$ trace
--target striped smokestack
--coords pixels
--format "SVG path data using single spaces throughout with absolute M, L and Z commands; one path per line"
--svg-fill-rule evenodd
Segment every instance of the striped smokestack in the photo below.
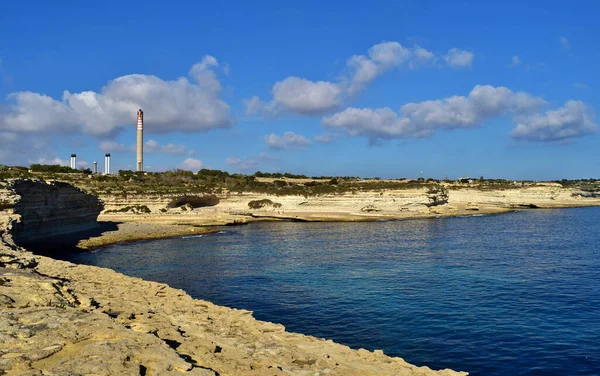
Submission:
M 137 164 L 136 164 L 138 172 L 142 172 L 144 168 L 143 163 L 143 112 L 140 108 L 137 113 Z

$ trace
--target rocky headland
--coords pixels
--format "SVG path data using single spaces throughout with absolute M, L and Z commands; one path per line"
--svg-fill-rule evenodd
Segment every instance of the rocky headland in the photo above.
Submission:
M 537 209 L 564 208 L 600 205 L 600 192 L 568 188 L 553 183 L 524 186 L 520 185 L 502 189 L 483 189 L 478 186 L 463 186 L 441 185 L 437 187 L 418 187 L 387 189 L 378 189 L 314 195 L 286 195 L 250 192 L 226 193 L 218 195 L 200 195 L 196 197 L 217 197 L 208 205 L 191 205 L 183 199 L 176 205 L 169 205 L 185 196 L 143 194 L 123 196 L 103 193 L 99 194 L 106 208 L 98 218 L 102 221 L 117 221 L 160 224 L 202 226 L 236 224 L 267 220 L 315 221 L 371 221 L 473 215 L 495 214 L 524 209 Z M 145 208 L 136 211 L 132 208 Z
M 412 365 L 399 358 L 388 357 L 381 351 L 354 350 L 327 340 L 287 332 L 281 325 L 255 320 L 250 311 L 230 309 L 192 298 L 184 292 L 159 283 L 128 277 L 107 269 L 73 264 L 32 253 L 55 247 L 57 238 L 70 247 L 89 248 L 121 241 L 156 238 L 210 232 L 213 225 L 234 225 L 266 220 L 325 221 L 366 221 L 500 213 L 512 210 L 600 205 L 600 196 L 597 190 L 564 187 L 558 184 L 516 185 L 496 190 L 470 185 L 456 187 L 446 185 L 361 189 L 311 195 L 224 191 L 206 194 L 187 192 L 163 193 L 137 191 L 116 194 L 106 190 L 92 193 L 91 187 L 80 181 L 76 188 L 67 184 L 38 181 L 0 182 L 0 374 L 18 375 L 87 374 L 159 375 L 166 374 L 215 375 L 450 375 L 467 374 L 448 370 L 437 371 Z M 70 249 L 58 247 L 58 253 Z
M 0 196 L 3 206 L 0 210 L 0 374 L 21 375 L 213 375 L 462 375 L 467 374 L 450 370 L 433 371 L 427 367 L 417 367 L 401 359 L 387 356 L 381 351 L 354 350 L 327 340 L 288 332 L 282 325 L 255 320 L 250 311 L 231 309 L 192 298 L 184 292 L 159 283 L 128 277 L 107 269 L 74 264 L 34 254 L 21 247 L 19 242 L 31 234 L 38 242 L 55 229 L 61 236 L 69 233 L 83 233 L 95 229 L 95 217 L 102 208 L 93 196 L 62 184 L 26 183 L 27 190 L 14 188 L 24 183 L 18 182 L 0 186 Z

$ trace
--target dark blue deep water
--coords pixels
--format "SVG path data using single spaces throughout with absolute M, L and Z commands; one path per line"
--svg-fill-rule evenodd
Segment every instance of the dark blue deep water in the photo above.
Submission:
M 284 324 L 288 330 L 328 338 L 355 348 L 383 349 L 386 354 L 401 357 L 414 364 L 468 371 L 473 375 L 600 375 L 600 208 L 558 210 L 536 210 L 491 216 L 363 223 L 266 223 L 226 228 L 223 233 L 201 237 L 122 244 L 70 257 L 71 261 L 111 268 L 129 275 L 162 282 L 185 290 L 194 297 L 208 300 L 221 305 L 252 310 L 256 318 Z

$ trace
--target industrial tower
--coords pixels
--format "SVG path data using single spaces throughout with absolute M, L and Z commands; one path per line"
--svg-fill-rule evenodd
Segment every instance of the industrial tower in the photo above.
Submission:
M 137 161 L 136 168 L 137 172 L 141 172 L 144 170 L 143 159 L 143 112 L 140 108 L 137 113 Z

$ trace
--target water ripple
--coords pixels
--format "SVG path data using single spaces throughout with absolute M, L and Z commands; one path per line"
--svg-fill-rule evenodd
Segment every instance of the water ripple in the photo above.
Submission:
M 473 375 L 599 375 L 600 369 L 600 234 L 597 230 L 600 207 L 563 210 L 538 210 L 493 216 L 368 223 L 264 223 L 236 228 L 227 228 L 226 232 L 204 237 L 116 245 L 98 252 L 74 255 L 72 261 L 108 267 L 130 275 L 163 282 L 188 291 L 192 296 L 228 306 L 252 310 L 258 319 L 282 323 L 290 330 L 332 339 L 355 348 L 383 349 L 386 354 L 403 357 L 411 363 L 469 371 Z

